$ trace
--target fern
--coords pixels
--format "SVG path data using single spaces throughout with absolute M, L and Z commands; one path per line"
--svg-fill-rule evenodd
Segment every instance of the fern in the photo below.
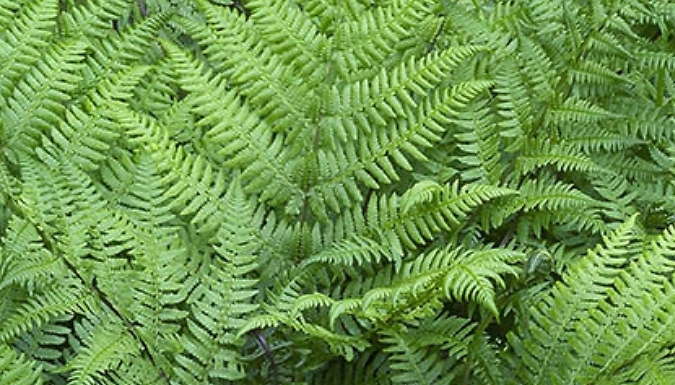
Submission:
M 33 365 L 30 361 L 19 355 L 6 345 L 3 345 L 1 354 L 2 360 L 0 363 L 0 376 L 4 382 L 18 384 L 40 384 L 44 383 L 40 375 L 40 370 Z
M 357 0 L 195 0 L 0 0 L 0 344 L 1 383 L 98 384 L 330 384 L 415 383 L 444 384 L 671 383 L 673 375 L 672 281 L 675 211 L 673 188 L 675 62 L 672 57 L 675 10 L 670 1 L 542 0 L 503 1 Z

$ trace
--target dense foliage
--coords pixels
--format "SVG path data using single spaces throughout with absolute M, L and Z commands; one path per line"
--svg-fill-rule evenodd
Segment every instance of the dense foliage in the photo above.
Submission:
M 675 384 L 675 102 L 675 3 L 667 0 L 75 0 L 0 0 L 0 384 Z

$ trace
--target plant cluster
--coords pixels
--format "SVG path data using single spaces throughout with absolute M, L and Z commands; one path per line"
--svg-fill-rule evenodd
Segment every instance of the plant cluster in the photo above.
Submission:
M 675 383 L 675 82 L 675 3 L 665 0 L 0 0 L 0 384 L 664 384 Z

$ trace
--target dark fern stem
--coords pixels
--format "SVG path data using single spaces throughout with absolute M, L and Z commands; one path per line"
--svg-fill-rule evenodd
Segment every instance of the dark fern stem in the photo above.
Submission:
M 231 6 L 235 9 L 241 13 L 245 15 L 246 18 L 249 18 L 250 14 L 250 10 L 244 5 L 243 0 L 234 0 Z
M 264 352 L 265 357 L 269 363 L 271 369 L 272 375 L 272 384 L 277 385 L 279 384 L 279 373 L 275 358 L 271 348 L 265 337 L 262 333 L 261 329 L 256 328 L 251 331 L 259 348 Z
M 142 18 L 146 18 L 149 15 L 148 10 L 144 0 L 136 0 L 136 1 L 138 5 L 139 11 L 142 17 Z

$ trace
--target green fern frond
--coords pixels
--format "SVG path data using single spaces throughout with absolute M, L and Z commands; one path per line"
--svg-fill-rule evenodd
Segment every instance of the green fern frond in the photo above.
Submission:
M 506 138 L 518 138 L 524 133 L 529 133 L 535 120 L 541 112 L 537 112 L 535 108 L 540 107 L 540 102 L 535 100 L 530 101 L 530 96 L 528 88 L 519 70 L 518 65 L 515 61 L 509 60 L 502 64 L 501 68 L 495 77 L 495 86 L 494 91 L 497 96 L 498 104 L 497 102 L 498 113 L 502 119 L 497 123 L 502 130 L 499 135 Z M 517 140 L 509 148 L 509 150 L 517 150 L 521 145 Z
M 503 171 L 500 149 L 505 142 L 500 136 L 505 132 L 500 132 L 499 127 L 490 116 L 489 104 L 484 101 L 479 101 L 471 104 L 457 113 L 457 117 L 452 121 L 459 129 L 454 135 L 458 152 L 455 159 L 462 165 L 458 167 L 459 174 L 464 181 L 481 183 L 496 184 Z
M 504 287 L 503 275 L 515 275 L 516 271 L 512 264 L 523 256 L 519 253 L 509 250 L 492 249 L 478 250 L 445 249 L 431 252 L 420 257 L 412 263 L 403 264 L 401 274 L 403 286 L 394 289 L 394 298 L 398 296 L 401 289 L 405 292 L 410 287 L 414 296 L 417 287 L 421 286 L 416 277 L 422 277 L 431 274 L 436 275 L 439 271 L 444 293 L 447 298 L 463 301 L 474 301 L 484 306 L 494 314 L 498 316 L 498 311 L 494 301 L 494 287 Z M 438 285 L 431 285 L 431 287 L 438 287 Z
M 360 131 L 367 133 L 371 132 L 372 127 L 383 126 L 387 125 L 387 120 L 399 116 L 405 115 L 404 106 L 416 107 L 415 97 L 426 97 L 446 79 L 447 73 L 466 59 L 487 48 L 479 46 L 465 46 L 463 47 L 451 48 L 439 53 L 435 53 L 420 59 L 411 58 L 392 71 L 383 70 L 376 76 L 370 79 L 349 84 L 339 91 L 338 104 L 338 113 L 342 118 L 342 124 L 350 129 L 343 130 L 352 133 Z M 465 98 L 458 98 L 459 103 Z
M 63 120 L 64 106 L 72 97 L 69 93 L 76 89 L 76 83 L 81 79 L 79 73 L 81 67 L 85 49 L 85 44 L 80 41 L 73 41 L 66 43 L 52 45 L 49 50 L 26 74 L 17 84 L 10 95 L 8 95 L 0 116 L 4 128 L 2 141 L 9 145 L 5 148 L 5 155 L 17 163 L 18 152 L 31 153 L 39 140 L 40 134 L 59 124 Z
M 84 2 L 73 2 L 72 9 L 61 9 L 58 22 L 59 28 L 59 35 L 66 38 L 81 35 L 91 38 L 100 39 L 110 36 L 111 32 L 110 19 L 114 20 L 123 16 L 128 9 L 128 2 L 124 0 L 89 0 Z
M 651 183 L 657 181 L 664 174 L 664 170 L 654 163 L 638 157 L 627 158 L 623 158 L 617 154 L 605 154 L 605 156 L 593 156 L 595 162 L 599 164 L 605 169 L 610 170 L 619 175 L 621 175 L 632 181 L 637 181 Z M 633 186 L 639 188 L 639 184 Z
M 350 207 L 353 201 L 360 201 L 362 197 L 358 182 L 372 189 L 380 188 L 380 184 L 389 184 L 398 179 L 397 166 L 405 170 L 413 169 L 410 158 L 420 161 L 427 161 L 428 157 L 421 150 L 431 147 L 432 143 L 440 140 L 440 134 L 445 131 L 455 108 L 459 108 L 489 87 L 492 83 L 485 81 L 473 81 L 458 84 L 449 89 L 434 94 L 418 107 L 417 112 L 408 109 L 411 119 L 388 123 L 386 131 L 379 129 L 366 136 L 363 140 L 353 145 L 347 143 L 343 148 L 332 151 L 320 150 L 317 155 L 321 177 L 313 192 L 324 198 L 328 206 L 336 211 L 342 206 Z M 353 130 L 359 131 L 355 124 Z
M 55 372 L 59 370 L 65 362 L 67 358 L 72 352 L 68 349 L 64 349 L 65 344 L 73 331 L 67 324 L 73 320 L 74 316 L 71 314 L 66 314 L 52 320 L 40 327 L 35 328 L 28 333 L 18 337 L 13 345 L 19 350 L 39 363 L 45 372 Z M 62 376 L 60 375 L 44 376 L 55 381 Z
M 615 378 L 616 382 L 627 383 L 633 383 L 643 385 L 664 385 L 669 383 L 675 379 L 675 363 L 671 351 L 664 350 L 655 354 L 650 354 L 644 355 L 637 359 L 629 369 L 618 374 Z
M 0 379 L 3 383 L 21 385 L 40 385 L 44 383 L 41 374 L 40 368 L 23 356 L 18 354 L 10 347 L 4 344 L 0 345 Z
M 84 385 L 92 385 L 100 383 L 106 376 L 106 372 L 115 368 L 123 361 L 128 361 L 139 353 L 139 348 L 131 337 L 119 324 L 111 323 L 100 323 L 91 330 L 87 330 L 88 336 L 76 356 L 69 361 L 65 368 L 71 372 L 69 376 L 69 384 Z
M 34 226 L 24 220 L 13 217 L 9 224 L 2 250 L 2 257 L 0 265 L 0 292 L 13 286 L 25 288 L 28 294 L 32 295 L 34 291 L 46 289 L 51 282 L 51 277 L 60 277 L 66 274 L 64 267 L 59 258 L 43 248 L 42 240 Z
M 566 124 L 580 123 L 585 124 L 590 124 L 608 120 L 609 119 L 617 119 L 619 115 L 606 110 L 599 106 L 592 104 L 588 101 L 570 98 L 561 105 L 556 107 L 551 110 L 548 116 L 552 124 L 563 126 Z
M 533 210 L 555 211 L 560 210 L 579 210 L 585 207 L 591 207 L 595 204 L 595 200 L 570 184 L 558 183 L 551 184 L 540 182 L 525 181 L 522 185 L 521 190 L 521 195 L 515 200 L 522 204 L 522 209 L 526 212 Z
M 389 372 L 389 366 L 386 360 L 386 355 L 381 350 L 370 348 L 361 353 L 350 362 L 343 359 L 334 359 L 325 363 L 325 371 L 318 373 L 313 373 L 308 379 L 308 383 L 331 383 L 361 385 L 366 385 L 374 383 L 391 383 L 391 375 Z
M 504 286 L 502 275 L 516 275 L 517 272 L 513 264 L 522 257 L 521 253 L 503 249 L 467 250 L 446 248 L 441 250 L 435 250 L 419 256 L 413 262 L 406 262 L 392 275 L 388 275 L 390 282 L 381 282 L 379 286 L 364 293 L 361 299 L 347 299 L 331 304 L 331 320 L 335 320 L 343 314 L 354 314 L 360 317 L 372 318 L 384 321 L 405 308 L 414 319 L 416 307 L 424 308 L 444 299 L 475 302 L 497 315 L 498 311 L 494 301 L 495 295 L 495 287 Z
M 383 349 L 389 356 L 392 383 L 413 384 L 453 384 L 460 375 L 464 376 L 461 363 L 467 358 L 473 326 L 467 320 L 453 317 L 443 317 L 436 320 L 432 320 L 420 325 L 389 328 L 382 332 L 383 341 L 387 346 Z
M 377 242 L 371 239 L 363 237 L 356 237 L 336 242 L 335 244 L 316 255 L 310 257 L 303 262 L 303 266 L 307 266 L 316 263 L 320 263 L 332 266 L 345 266 L 362 265 L 376 263 L 380 263 L 384 260 L 392 261 L 395 257 L 390 254 Z
M 188 313 L 184 308 L 189 292 L 195 288 L 197 279 L 188 274 L 188 265 L 186 247 L 180 244 L 177 222 L 170 210 L 163 195 L 164 187 L 156 166 L 148 154 L 141 154 L 132 183 L 135 189 L 120 197 L 120 216 L 127 217 L 128 222 L 121 223 L 102 233 L 116 240 L 118 252 L 124 251 L 132 259 L 133 270 L 126 269 L 127 264 L 115 265 L 110 261 L 119 260 L 119 255 L 107 256 L 99 268 L 106 273 L 96 283 L 110 301 L 124 310 L 118 311 L 137 326 L 137 332 L 149 345 L 150 354 L 158 360 L 157 364 L 167 373 L 171 368 L 164 362 L 165 356 L 176 353 L 178 349 L 174 342 L 175 336 L 182 328 Z M 120 280 L 132 283 L 131 287 L 118 285 Z M 107 251 L 115 248 L 108 246 Z
M 298 5 L 286 0 L 279 0 L 272 3 L 256 1 L 249 2 L 247 6 L 251 11 L 251 16 L 254 23 L 260 30 L 260 34 L 262 38 L 273 53 L 280 56 L 282 60 L 308 79 L 320 79 L 325 77 L 328 48 L 328 38 L 318 30 L 311 19 Z
M 3 17 L 0 23 L 0 59 L 3 63 L 3 67 L 0 71 L 0 95 L 3 99 L 0 103 L 4 110 L 8 105 L 6 99 L 10 97 L 17 84 L 40 59 L 43 50 L 50 45 L 48 39 L 55 24 L 58 9 L 56 0 L 44 0 L 39 2 L 33 1 L 21 1 L 3 2 L 0 6 Z
M 470 185 L 461 187 L 457 181 L 451 185 L 446 185 L 435 194 L 435 199 L 431 202 L 414 206 L 417 210 L 406 212 L 401 212 L 399 207 L 414 207 L 410 204 L 413 194 L 408 194 L 403 201 L 395 196 L 389 197 L 384 196 L 378 197 L 374 195 L 367 209 L 366 216 L 368 225 L 384 244 L 392 245 L 396 251 L 401 244 L 407 248 L 413 249 L 433 239 L 436 234 L 443 231 L 451 231 L 461 226 L 461 220 L 465 217 L 475 208 L 487 201 L 508 195 L 513 194 L 513 190 L 483 185 Z
M 220 225 L 222 218 L 226 211 L 221 199 L 225 192 L 225 176 L 220 172 L 214 171 L 214 166 L 207 160 L 200 156 L 194 156 L 186 151 L 182 146 L 178 146 L 169 139 L 166 129 L 157 122 L 147 117 L 128 110 L 109 111 L 111 118 L 119 122 L 124 130 L 137 137 L 132 140 L 145 150 L 151 152 L 160 171 L 166 173 L 162 183 L 167 187 L 164 193 L 166 199 L 170 199 L 170 207 L 185 216 L 190 216 L 192 223 L 198 225 L 199 230 L 203 232 L 212 232 Z
M 152 385 L 169 384 L 168 380 L 163 373 L 158 372 L 152 363 L 145 360 L 135 360 L 131 361 L 121 362 L 119 366 L 113 371 L 108 371 L 107 376 L 101 379 L 101 384 L 112 385 Z
M 193 98 L 190 103 L 194 105 L 195 110 L 204 117 L 196 123 L 207 131 L 201 140 L 213 159 L 230 168 L 243 170 L 242 178 L 246 183 L 245 188 L 252 193 L 261 192 L 264 200 L 273 199 L 273 203 L 285 201 L 301 193 L 295 181 L 289 177 L 290 171 L 280 162 L 284 157 L 284 147 L 283 138 L 270 133 L 270 127 L 265 125 L 249 107 L 234 93 L 227 91 L 226 85 L 220 77 L 204 75 L 199 64 L 167 43 L 165 47 L 177 71 L 184 80 L 180 86 L 193 93 Z M 223 111 L 227 111 L 230 117 L 226 120 L 221 118 Z M 277 186 L 267 192 L 263 191 L 267 186 Z M 223 96 L 214 99 L 211 94 L 218 94 Z
M 70 155 L 75 163 L 87 170 L 94 170 L 98 168 L 100 162 L 106 158 L 106 154 L 110 147 L 110 143 L 119 137 L 119 133 L 113 123 L 101 113 L 100 108 L 104 108 L 117 102 L 126 101 L 132 98 L 132 91 L 147 73 L 149 69 L 147 66 L 138 66 L 103 79 L 96 89 L 92 89 L 83 104 L 83 108 L 76 105 L 65 111 L 65 118 L 58 127 L 51 130 L 51 142 L 59 148 L 59 150 Z
M 350 82 L 356 80 L 352 74 L 367 71 L 375 64 L 381 62 L 389 56 L 394 49 L 398 41 L 403 39 L 408 34 L 409 29 L 423 21 L 426 14 L 430 13 L 431 3 L 427 1 L 395 0 L 384 6 L 372 7 L 359 15 L 357 20 L 344 22 L 335 29 L 337 55 L 335 59 L 336 70 L 345 81 Z
M 528 372 L 521 372 L 521 380 L 534 383 L 546 380 L 555 383 L 562 383 L 570 380 L 581 379 L 580 373 L 599 373 L 597 367 L 588 365 L 585 356 L 589 359 L 600 352 L 588 345 L 592 339 L 588 339 L 581 345 L 575 345 L 570 338 L 575 338 L 576 329 L 581 326 L 586 330 L 581 335 L 590 337 L 596 334 L 598 330 L 608 330 L 597 322 L 620 322 L 618 314 L 604 319 L 606 313 L 630 311 L 630 307 L 639 305 L 640 294 L 633 298 L 616 299 L 612 293 L 617 293 L 615 287 L 630 289 L 630 283 L 617 283 L 622 286 L 614 286 L 618 280 L 623 281 L 629 277 L 623 273 L 624 267 L 629 264 L 636 251 L 635 215 L 604 239 L 604 245 L 592 250 L 569 270 L 564 281 L 558 284 L 548 296 L 540 301 L 532 317 L 533 323 L 528 330 L 523 330 L 520 338 L 534 338 L 529 341 L 522 339 L 517 340 L 518 345 L 522 344 L 527 348 L 522 360 Z M 560 345 L 571 343 L 564 349 L 577 349 L 583 346 L 583 351 L 578 351 L 579 365 L 567 366 L 562 370 L 561 361 L 573 353 L 559 351 Z M 610 301 L 618 301 L 616 307 L 609 308 L 602 304 L 603 299 Z M 597 361 L 600 367 L 610 363 L 610 361 Z M 630 320 L 630 315 L 639 313 L 624 313 Z M 637 268 L 639 265 L 631 264 Z
M 256 294 L 254 287 L 258 281 L 249 275 L 256 269 L 256 254 L 259 247 L 250 227 L 253 211 L 238 182 L 236 181 L 231 184 L 224 197 L 227 210 L 232 216 L 227 217 L 219 230 L 215 249 L 219 256 L 213 260 L 201 282 L 195 287 L 188 300 L 190 311 L 187 322 L 189 333 L 182 339 L 186 350 L 175 358 L 181 367 L 176 368 L 176 375 L 184 381 L 238 380 L 245 376 L 243 365 L 237 350 L 243 343 L 236 333 L 247 324 L 246 320 L 259 307 L 250 301 Z
M 5 342 L 10 342 L 17 336 L 46 323 L 50 320 L 69 313 L 78 313 L 83 314 L 89 312 L 93 305 L 91 296 L 80 287 L 71 278 L 68 282 L 63 282 L 58 285 L 55 285 L 42 292 L 37 296 L 30 297 L 25 303 L 18 305 L 13 314 L 12 314 L 4 320 L 0 329 L 0 341 Z M 62 280 L 66 280 L 65 276 Z
M 257 43 L 260 33 L 250 21 L 233 11 L 221 9 L 207 2 L 203 1 L 198 3 L 207 16 L 207 26 L 192 25 L 196 33 L 195 37 L 207 48 L 205 53 L 217 68 L 221 68 L 227 76 L 249 100 L 251 104 L 257 107 L 270 125 L 279 133 L 290 129 L 299 130 L 307 124 L 308 112 L 314 91 L 310 84 L 297 81 L 299 75 L 289 65 L 282 63 L 282 58 L 272 52 L 268 47 Z M 316 84 L 322 79 L 318 79 L 313 82 Z
M 519 156 L 515 163 L 516 170 L 524 175 L 529 173 L 539 168 L 551 165 L 559 172 L 568 172 L 573 171 L 598 174 L 605 171 L 589 158 L 580 153 L 576 152 L 573 147 L 569 146 L 564 142 L 553 144 L 549 141 L 535 141 L 525 141 L 522 155 Z
M 590 127 L 576 127 L 568 132 L 565 132 L 563 138 L 566 143 L 573 148 L 580 150 L 587 154 L 601 152 L 615 152 L 646 144 L 644 140 L 631 135 L 596 126 Z

